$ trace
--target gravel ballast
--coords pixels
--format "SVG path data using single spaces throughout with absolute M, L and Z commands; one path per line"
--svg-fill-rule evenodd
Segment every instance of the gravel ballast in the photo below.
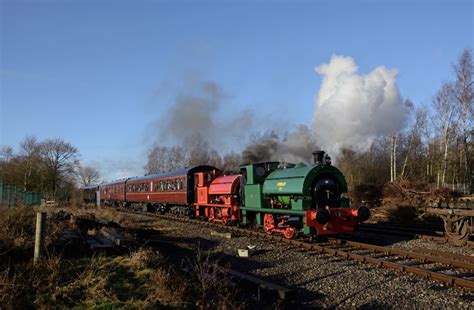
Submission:
M 163 235 L 184 240 L 195 240 L 200 237 L 209 240 L 209 250 L 221 257 L 221 262 L 231 268 L 254 275 L 281 285 L 296 288 L 298 293 L 298 305 L 302 307 L 380 309 L 378 308 L 431 309 L 435 308 L 446 309 L 472 309 L 474 305 L 474 294 L 470 290 L 449 286 L 440 282 L 424 279 L 405 273 L 399 273 L 376 266 L 342 258 L 301 251 L 295 247 L 245 236 L 235 236 L 230 239 L 210 235 L 212 231 L 217 229 L 162 219 L 154 219 L 164 230 Z M 413 247 L 423 247 L 472 256 L 472 249 L 459 247 L 422 240 L 400 240 L 388 246 L 409 250 Z M 249 245 L 256 246 L 249 258 L 239 258 L 236 249 L 246 249 Z M 357 234 L 358 240 L 363 238 L 362 232 Z

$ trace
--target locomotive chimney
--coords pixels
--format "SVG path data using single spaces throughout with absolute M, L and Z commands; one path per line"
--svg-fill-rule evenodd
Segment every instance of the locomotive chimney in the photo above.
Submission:
M 314 160 L 314 165 L 319 165 L 323 163 L 323 160 L 325 152 L 323 151 L 315 151 L 311 154 L 313 154 Z

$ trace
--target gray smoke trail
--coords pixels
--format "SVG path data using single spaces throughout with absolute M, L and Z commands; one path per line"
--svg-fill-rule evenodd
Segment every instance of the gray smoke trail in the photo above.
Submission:
M 329 63 L 316 67 L 315 71 L 321 75 L 323 79 L 319 92 L 315 99 L 316 112 L 313 117 L 313 126 L 317 140 L 324 149 L 337 156 L 343 148 L 351 148 L 356 151 L 362 152 L 367 151 L 378 136 L 391 135 L 403 128 L 409 112 L 403 104 L 396 81 L 397 70 L 389 70 L 382 66 L 377 68 L 365 76 L 356 74 L 358 69 L 352 57 L 333 55 Z
M 297 163 L 302 162 L 308 164 L 312 162 L 312 152 L 317 149 L 316 140 L 309 127 L 300 124 L 295 130 L 289 132 L 282 138 L 273 131 L 268 131 L 264 134 L 255 136 L 249 145 L 242 151 L 243 163 L 252 163 L 266 161 L 276 161 L 292 163 Z
M 205 138 L 212 146 L 224 147 L 232 147 L 235 141 L 239 141 L 248 136 L 249 130 L 253 124 L 253 113 L 248 109 L 237 109 L 228 102 L 230 98 L 218 84 L 212 81 L 203 81 L 198 79 L 191 83 L 187 82 L 178 95 L 174 95 L 174 101 L 160 119 L 155 122 L 155 126 L 160 134 L 160 143 L 166 142 L 177 144 L 183 143 L 185 139 L 198 134 Z M 235 112 L 231 115 L 226 115 L 224 109 L 225 105 Z

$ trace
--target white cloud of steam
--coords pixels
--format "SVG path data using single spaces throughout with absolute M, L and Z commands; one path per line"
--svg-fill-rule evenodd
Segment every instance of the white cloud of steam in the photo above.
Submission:
M 316 66 L 315 71 L 321 75 L 323 79 L 319 92 L 315 99 L 316 112 L 313 117 L 313 125 L 318 143 L 322 148 L 335 156 L 339 154 L 342 148 L 351 148 L 356 151 L 362 152 L 368 150 L 376 137 L 394 134 L 402 128 L 407 118 L 408 111 L 402 102 L 398 87 L 396 84 L 397 70 L 390 70 L 381 66 L 364 76 L 357 73 L 358 68 L 352 57 L 333 55 L 329 63 Z

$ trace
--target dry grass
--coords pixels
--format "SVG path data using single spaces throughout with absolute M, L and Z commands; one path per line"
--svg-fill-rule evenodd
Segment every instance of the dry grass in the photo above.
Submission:
M 176 275 L 164 277 L 162 271 L 167 265 L 160 255 L 155 254 L 152 250 L 140 249 L 128 256 L 120 256 L 112 257 L 100 256 L 70 260 L 62 259 L 56 256 L 45 259 L 40 264 L 25 263 L 12 270 L 7 270 L 0 275 L 0 304 L 12 308 L 50 308 L 52 304 L 60 308 L 79 307 L 94 308 L 122 308 L 139 309 L 172 303 L 177 299 L 187 297 L 180 294 L 179 287 L 171 283 L 177 283 Z M 154 298 L 158 293 L 160 288 L 164 289 L 159 293 L 163 298 Z M 161 285 L 156 286 L 157 280 L 161 278 Z M 147 293 L 154 290 L 154 295 Z M 164 297 L 172 296 L 168 299 Z
M 201 309 L 240 309 L 245 306 L 237 303 L 239 293 L 237 289 L 230 281 L 230 279 L 227 274 L 223 273 L 219 267 L 217 260 L 212 260 L 210 254 L 202 251 L 198 245 L 195 249 L 195 259 L 189 260 L 185 269 L 187 269 L 192 283 L 196 283 L 192 294 L 197 306 Z
M 148 248 L 144 248 L 133 251 L 129 255 L 114 256 L 95 255 L 91 257 L 66 258 L 49 253 L 44 259 L 37 264 L 32 263 L 35 211 L 28 208 L 5 209 L 0 221 L 0 309 L 33 308 L 43 309 L 58 308 L 110 308 L 143 309 L 168 308 L 175 309 L 190 308 L 213 309 L 238 308 L 236 300 L 237 295 L 225 276 L 218 271 L 217 263 L 197 249 L 196 257 L 177 269 L 159 253 Z M 108 210 L 90 210 L 85 208 L 76 210 L 75 214 L 117 221 L 124 226 L 126 222 L 136 226 L 157 225 L 151 222 L 135 222 L 132 217 Z M 49 216 L 52 222 L 48 230 L 48 238 L 51 243 L 69 221 Z M 50 212 L 54 210 L 41 209 Z M 66 213 L 70 208 L 65 208 Z
M 2 216 L 0 216 L 0 240 L 4 242 L 4 246 L 19 247 L 32 244 L 31 236 L 34 234 L 35 212 L 31 208 L 23 207 L 17 208 L 2 208 L 1 210 Z

